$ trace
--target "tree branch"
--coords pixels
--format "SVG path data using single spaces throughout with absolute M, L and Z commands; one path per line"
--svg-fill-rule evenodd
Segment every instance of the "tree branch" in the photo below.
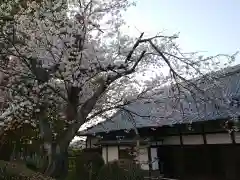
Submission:
M 182 85 L 180 85 L 186 89 L 188 89 L 188 87 L 189 85 L 193 87 L 196 90 L 202 95 L 205 96 L 207 101 L 209 101 L 209 100 L 215 104 L 216 105 L 220 107 L 226 108 L 229 112 L 231 112 L 231 108 L 230 111 L 227 104 L 227 107 L 218 103 L 216 100 L 216 98 L 209 96 L 204 90 L 199 87 L 198 86 L 196 82 L 195 84 L 193 80 L 188 80 L 182 76 L 177 73 L 173 68 L 170 62 L 166 57 L 157 47 L 157 46 L 152 43 L 152 41 L 149 41 L 150 44 L 157 53 L 159 53 L 159 54 L 163 59 L 166 63 L 170 69 L 171 73 L 172 72 L 175 79 L 178 78 L 183 82 L 180 83 L 186 83 L 186 87 Z M 195 82 L 197 81 L 195 78 Z
M 135 70 L 137 66 L 143 58 L 146 52 L 146 50 L 144 50 L 141 54 L 139 58 L 137 60 L 132 67 L 132 68 L 129 69 L 121 73 L 119 73 L 116 75 L 112 76 L 108 76 L 107 84 L 109 85 L 110 84 L 116 80 L 122 77 L 133 73 Z
M 93 95 L 93 96 L 86 101 L 82 106 L 80 110 L 82 115 L 83 115 L 84 118 L 86 118 L 90 112 L 91 112 L 95 105 L 98 99 L 101 95 L 106 89 L 107 87 L 104 80 L 102 79 L 100 82 L 99 86 L 97 90 Z
M 131 58 L 133 53 L 138 46 L 140 42 L 140 41 L 142 38 L 144 34 L 145 33 L 141 33 L 140 37 L 138 39 L 134 45 L 132 49 L 129 53 L 125 60 L 125 62 L 126 64 L 128 60 L 129 61 Z

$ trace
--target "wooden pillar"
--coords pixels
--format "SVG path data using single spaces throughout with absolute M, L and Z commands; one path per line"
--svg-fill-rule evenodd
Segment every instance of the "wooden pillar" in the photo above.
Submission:
M 224 170 L 225 178 L 227 180 L 237 180 L 237 156 L 238 152 L 235 150 L 237 149 L 235 135 L 234 129 L 230 132 L 230 136 L 232 144 L 225 146 L 222 149 L 221 154 L 223 161 Z M 230 129 L 233 129 L 232 126 L 232 124 L 229 124 Z
M 207 140 L 205 130 L 204 124 L 201 125 L 202 135 L 203 140 L 205 147 L 207 144 Z
M 157 153 L 158 161 L 159 173 L 161 174 L 165 173 L 163 171 L 163 162 L 161 156 L 162 151 L 161 153 L 161 147 L 157 146 Z
M 239 168 L 235 166 L 237 166 L 236 159 L 236 155 L 239 153 L 234 150 L 236 150 L 236 146 L 234 145 L 229 145 L 221 148 L 221 154 L 223 162 L 222 164 L 224 169 L 225 179 L 228 180 L 237 180 L 237 176 L 236 178 L 237 172 L 237 168 Z
M 203 141 L 204 145 L 203 146 L 203 157 L 205 160 L 205 161 L 203 169 L 205 171 L 204 174 L 204 175 L 208 177 L 212 175 L 211 170 L 212 172 L 211 167 L 211 163 L 212 165 L 211 158 L 211 157 L 209 149 L 207 143 L 207 138 L 206 136 L 204 124 L 201 124 L 201 128 Z
M 106 163 L 110 162 L 108 160 L 108 144 L 106 147 Z
M 233 129 L 230 134 L 231 140 L 233 145 L 237 144 L 236 143 L 235 132 Z
M 178 129 L 180 141 L 180 147 L 179 145 L 176 149 L 175 147 L 173 152 L 174 154 L 174 159 L 175 175 L 178 175 L 176 176 L 180 177 L 180 179 L 184 177 L 185 171 L 184 173 L 185 166 L 184 168 L 185 164 L 184 149 L 183 138 L 182 133 L 180 127 Z
M 120 146 L 119 145 L 117 146 L 118 150 L 118 159 L 120 159 Z
M 236 179 L 240 179 L 240 171 L 238 169 L 240 166 L 240 153 L 239 155 L 240 150 L 240 146 L 238 145 L 236 145 L 235 148 L 235 154 L 236 152 L 235 157 L 236 163 L 235 161 L 236 165 L 235 163 L 237 169 L 236 172 Z
M 152 173 L 152 165 L 151 161 L 152 163 L 151 152 L 151 148 L 149 145 L 148 150 L 148 155 L 149 169 L 149 177 L 151 177 Z
M 92 142 L 91 141 L 92 137 L 90 138 L 89 139 L 90 148 L 92 148 Z

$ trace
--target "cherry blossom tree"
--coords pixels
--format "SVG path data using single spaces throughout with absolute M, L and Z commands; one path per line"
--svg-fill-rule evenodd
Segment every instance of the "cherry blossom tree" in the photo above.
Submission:
M 39 135 L 46 151 L 47 162 L 43 173 L 58 178 L 65 176 L 67 164 L 67 148 L 82 124 L 113 109 L 119 108 L 133 100 L 149 100 L 149 94 L 166 84 L 186 81 L 191 78 L 199 76 L 210 70 L 219 66 L 219 56 L 205 58 L 199 57 L 197 53 L 182 53 L 175 40 L 178 36 L 165 36 L 160 33 L 153 37 L 146 37 L 143 32 L 137 37 L 129 37 L 120 30 L 126 24 L 120 14 L 134 3 L 127 0 L 85 0 L 73 1 L 55 0 L 27 1 L 23 3 L 18 0 L 2 1 L 0 8 L 0 47 L 1 93 L 4 98 L 1 111 L 6 113 L 2 118 L 4 122 L 4 127 L 9 128 L 8 124 L 14 122 L 31 124 L 39 129 Z M 152 71 L 156 72 L 152 78 L 143 78 Z M 229 62 L 233 61 L 234 56 L 224 56 Z M 11 112 L 7 113 L 5 110 L 10 108 Z M 61 124 L 56 131 L 56 124 Z

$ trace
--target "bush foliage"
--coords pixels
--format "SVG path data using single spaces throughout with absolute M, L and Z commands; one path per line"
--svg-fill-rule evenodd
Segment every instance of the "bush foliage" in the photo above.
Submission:
M 126 159 L 123 163 L 123 160 L 119 160 L 121 161 L 115 161 L 107 164 L 102 167 L 98 174 L 98 176 L 97 180 L 144 180 L 144 177 L 143 172 L 138 165 L 131 161 L 127 160 Z
M 76 177 L 79 178 L 86 180 L 96 180 L 98 172 L 104 164 L 104 161 L 102 157 L 99 153 L 89 152 L 82 152 L 81 154 L 77 156 L 76 160 L 76 164 L 75 168 Z
M 29 169 L 24 165 L 19 163 L 12 162 L 8 162 L 0 160 L 0 180 L 55 180 L 51 178 L 43 175 L 44 174 L 38 173 L 37 173 Z

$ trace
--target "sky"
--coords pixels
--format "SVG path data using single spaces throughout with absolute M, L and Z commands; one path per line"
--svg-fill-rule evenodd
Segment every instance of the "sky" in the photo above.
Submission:
M 152 35 L 162 31 L 166 34 L 181 33 L 178 42 L 183 50 L 186 52 L 200 51 L 204 55 L 216 55 L 221 53 L 232 54 L 239 50 L 240 50 L 240 1 L 238 0 L 137 0 L 137 4 L 136 7 L 132 7 L 124 14 L 124 18 L 131 27 L 130 32 L 134 34 L 137 32 L 145 32 Z M 238 56 L 236 63 L 240 63 L 240 57 Z

